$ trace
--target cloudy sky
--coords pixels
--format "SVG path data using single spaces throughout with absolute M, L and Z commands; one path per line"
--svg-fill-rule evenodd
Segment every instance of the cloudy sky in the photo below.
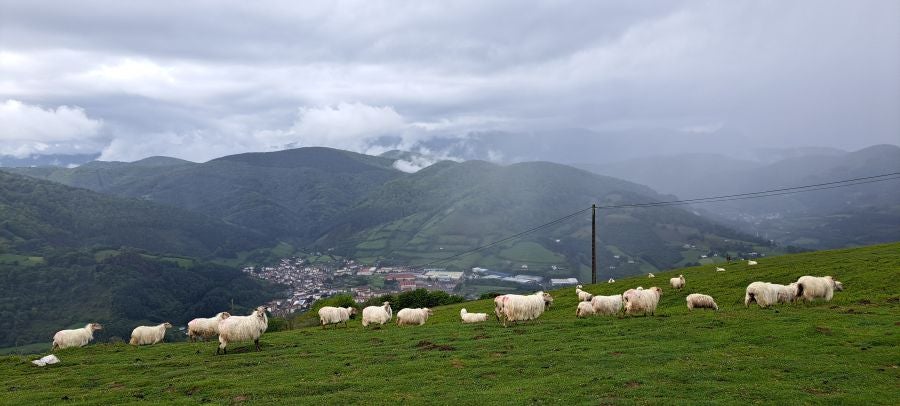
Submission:
M 134 160 L 155 154 L 201 161 L 232 153 L 321 145 L 372 153 L 394 148 L 414 150 L 437 139 L 466 140 L 476 134 L 530 134 L 549 139 L 576 128 L 578 137 L 594 137 L 592 145 L 626 141 L 653 153 L 667 153 L 659 145 L 699 145 L 715 138 L 739 148 L 750 139 L 756 145 L 790 147 L 810 145 L 854 149 L 878 143 L 900 143 L 900 1 L 552 1 L 359 2 L 179 1 L 0 1 L 0 155 L 98 153 L 103 160 Z

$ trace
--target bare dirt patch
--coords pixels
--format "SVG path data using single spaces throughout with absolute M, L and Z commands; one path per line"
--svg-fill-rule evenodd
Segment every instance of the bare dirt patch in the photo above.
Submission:
M 432 351 L 436 350 L 441 351 L 455 351 L 454 347 L 448 345 L 438 344 L 433 343 L 427 340 L 422 340 L 417 343 L 415 347 L 420 349 L 424 351 Z

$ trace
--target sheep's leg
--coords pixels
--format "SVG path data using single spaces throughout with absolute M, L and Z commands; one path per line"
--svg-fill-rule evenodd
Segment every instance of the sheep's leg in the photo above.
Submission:
M 258 338 L 254 340 L 255 346 L 256 344 L 256 349 L 257 351 L 261 351 L 261 349 L 259 344 L 259 340 Z

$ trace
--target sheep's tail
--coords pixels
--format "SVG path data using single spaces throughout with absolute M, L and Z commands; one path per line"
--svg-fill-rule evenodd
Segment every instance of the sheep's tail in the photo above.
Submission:
M 797 286 L 797 294 L 795 300 L 800 300 L 803 296 L 804 291 L 804 287 L 802 283 L 798 283 Z

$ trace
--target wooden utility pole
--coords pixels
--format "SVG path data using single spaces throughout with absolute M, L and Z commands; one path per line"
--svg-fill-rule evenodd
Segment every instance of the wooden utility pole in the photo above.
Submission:
M 592 264 L 591 262 L 592 270 L 592 284 L 597 284 L 597 275 L 596 244 L 596 204 L 592 204 L 592 239 L 591 243 L 592 255 Z

